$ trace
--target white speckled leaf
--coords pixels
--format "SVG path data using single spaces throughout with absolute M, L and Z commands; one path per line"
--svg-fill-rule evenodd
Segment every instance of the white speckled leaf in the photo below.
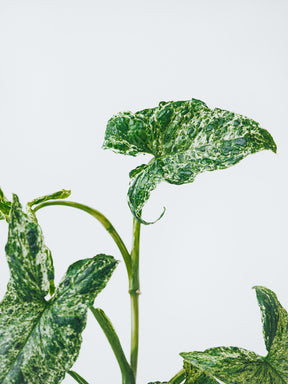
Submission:
M 274 292 L 264 287 L 255 287 L 258 301 L 262 314 L 263 329 L 266 345 L 268 352 L 267 356 L 263 357 L 242 348 L 234 347 L 222 347 L 212 348 L 202 352 L 180 353 L 184 360 L 201 371 L 218 379 L 227 384 L 288 384 L 288 316 L 286 311 L 279 302 Z
M 11 203 L 5 196 L 1 188 L 0 189 L 0 220 L 6 219 L 4 220 L 8 221 L 10 209 L 11 209 Z
M 8 241 L 6 247 L 7 259 L 10 270 L 10 278 L 5 296 L 0 305 L 0 384 L 57 384 L 62 381 L 66 373 L 72 366 L 78 355 L 81 343 L 81 333 L 85 326 L 87 309 L 93 302 L 96 296 L 105 286 L 117 263 L 112 256 L 100 255 L 90 259 L 81 260 L 71 265 L 52 298 L 48 301 L 44 300 L 49 288 L 49 280 L 53 272 L 47 253 L 47 248 L 44 244 L 41 228 L 22 211 L 18 198 L 14 194 L 10 217 Z
M 211 110 L 201 101 L 194 99 L 188 101 L 168 102 L 161 102 L 158 107 L 139 111 L 134 114 L 130 112 L 120 113 L 114 116 L 108 121 L 103 149 L 109 148 L 122 154 L 135 156 L 140 153 L 147 153 L 155 156 L 148 164 L 137 168 L 130 173 L 131 179 L 128 194 L 128 202 L 133 215 L 141 222 L 147 224 L 141 217 L 141 211 L 151 192 L 160 181 L 166 181 L 172 184 L 181 184 L 193 182 L 195 178 L 199 173 L 227 168 L 237 163 L 250 154 L 266 149 L 276 152 L 276 145 L 271 135 L 254 121 L 238 114 L 216 108 Z
M 184 361 L 184 368 L 186 372 L 186 379 L 184 383 L 185 384 L 218 384 L 218 381 L 214 379 L 214 378 L 203 371 L 195 367 L 195 366 Z

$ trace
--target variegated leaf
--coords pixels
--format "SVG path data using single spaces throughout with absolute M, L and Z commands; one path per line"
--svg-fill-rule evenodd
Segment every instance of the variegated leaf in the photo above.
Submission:
M 96 296 L 105 286 L 117 263 L 112 256 L 100 255 L 90 259 L 81 260 L 71 265 L 52 298 L 48 301 L 44 300 L 49 288 L 49 281 L 53 274 L 53 266 L 47 254 L 47 248 L 44 244 L 40 227 L 23 212 L 17 197 L 14 194 L 10 217 L 8 240 L 6 247 L 7 258 L 10 270 L 10 278 L 5 296 L 0 305 L 0 383 L 5 384 L 58 384 L 62 380 L 77 358 L 82 340 L 81 335 L 86 323 L 87 308 L 92 304 Z
M 254 353 L 238 347 L 222 347 L 212 348 L 202 352 L 180 353 L 184 360 L 207 375 L 211 375 L 227 384 L 288 384 L 288 316 L 286 311 L 279 302 L 274 292 L 264 287 L 255 287 L 258 301 L 262 314 L 263 329 L 265 341 L 268 352 L 267 356 L 263 357 Z
M 150 382 L 147 384 L 168 384 L 168 382 L 163 382 L 158 381 L 154 382 Z
M 4 220 L 8 221 L 9 214 L 11 207 L 11 203 L 5 196 L 1 188 L 0 189 L 0 220 L 6 219 Z
M 188 363 L 184 361 L 184 368 L 186 372 L 186 379 L 184 384 L 218 384 L 218 381 L 217 381 L 212 377 L 203 371 Z
M 30 208 L 34 206 L 49 200 L 62 199 L 68 198 L 71 194 L 71 191 L 62 189 L 63 190 L 58 191 L 54 193 L 36 198 L 27 204 Z
M 131 180 L 128 195 L 128 202 L 133 215 L 141 222 L 147 224 L 141 217 L 141 211 L 151 192 L 156 187 L 158 183 L 164 180 L 172 184 L 181 184 L 193 182 L 196 176 L 205 171 L 210 171 L 227 168 L 237 163 L 248 155 L 265 149 L 269 149 L 276 153 L 276 145 L 270 134 L 259 126 L 257 122 L 241 115 L 217 108 L 209 109 L 206 104 L 199 100 L 193 99 L 188 101 L 166 102 L 161 102 L 158 107 L 139 111 L 134 114 L 130 112 L 120 113 L 114 116 L 108 121 L 103 149 L 110 148 L 119 153 L 134 156 L 140 153 L 147 153 L 154 156 L 148 164 L 140 166 L 130 173 Z

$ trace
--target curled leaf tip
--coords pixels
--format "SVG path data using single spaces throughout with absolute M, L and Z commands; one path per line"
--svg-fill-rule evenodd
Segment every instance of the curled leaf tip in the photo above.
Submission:
M 64 199 L 68 198 L 71 194 L 71 190 L 67 190 L 63 189 L 61 190 L 51 194 L 42 196 L 35 199 L 30 202 L 27 203 L 27 205 L 30 209 L 31 208 L 34 206 L 42 203 L 49 200 Z
M 218 108 L 210 109 L 202 100 L 190 99 L 192 100 L 160 102 L 157 107 L 133 112 L 122 112 L 112 117 L 108 122 L 105 135 L 105 141 L 103 147 L 122 154 L 135 156 L 146 153 L 153 155 L 152 159 L 148 164 L 144 164 L 130 172 L 130 184 L 128 192 L 129 206 L 134 216 L 144 224 L 150 224 L 141 219 L 139 213 L 149 198 L 151 193 L 162 180 L 177 185 L 193 182 L 198 174 L 208 171 L 225 169 L 236 164 L 249 155 L 264 150 L 271 150 L 276 153 L 277 147 L 272 137 L 268 131 L 260 127 L 259 123 L 242 115 Z
M 141 223 L 141 224 L 148 225 L 154 224 L 160 220 L 164 215 L 166 211 L 166 207 L 163 207 L 163 210 L 160 216 L 155 220 L 151 222 L 150 222 L 143 220 L 141 216 L 137 216 L 139 215 L 133 213 L 133 210 L 132 212 L 137 221 Z

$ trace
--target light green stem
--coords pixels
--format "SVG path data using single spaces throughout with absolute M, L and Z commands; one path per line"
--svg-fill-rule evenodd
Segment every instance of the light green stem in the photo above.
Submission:
M 74 371 L 70 370 L 69 372 L 68 370 L 68 375 L 69 373 L 71 377 L 80 384 L 89 384 L 88 382 L 77 373 Z
M 178 372 L 174 377 L 173 375 L 173 378 L 169 380 L 169 384 L 180 384 L 184 381 L 186 377 L 186 373 L 184 369 L 182 369 L 182 370 Z
M 88 206 L 74 202 L 62 200 L 56 200 L 54 201 L 46 201 L 36 206 L 33 211 L 35 212 L 46 206 L 59 205 L 71 207 L 79 209 L 88 213 L 98 220 L 110 234 L 118 247 L 123 257 L 126 266 L 129 282 L 129 291 L 131 302 L 131 340 L 130 363 L 130 367 L 128 363 L 130 370 L 132 367 L 133 378 L 129 372 L 129 374 L 123 383 L 131 384 L 135 384 L 136 380 L 138 357 L 139 333 L 139 308 L 138 306 L 140 290 L 139 275 L 139 251 L 140 229 L 140 223 L 133 217 L 133 239 L 131 256 L 121 238 L 109 220 L 100 212 Z M 123 360 L 122 363 L 122 369 L 118 358 L 117 358 L 121 371 L 125 365 L 127 373 L 129 370 Z M 105 334 L 113 349 L 113 347 L 106 333 Z M 120 360 L 124 357 L 126 360 L 124 353 Z M 100 316 L 98 312 L 98 317 L 100 320 Z M 116 357 L 122 354 L 115 355 Z M 95 314 L 91 308 L 96 318 Z M 101 326 L 103 330 L 105 329 Z
M 129 279 L 129 290 L 131 301 L 131 344 L 130 359 L 130 363 L 136 379 L 137 369 L 138 356 L 139 336 L 139 308 L 138 306 L 140 290 L 139 275 L 139 252 L 140 230 L 140 223 L 133 217 L 133 241 L 131 255 L 132 273 Z
M 131 275 L 131 262 L 130 255 L 126 247 L 118 233 L 115 229 L 111 223 L 103 214 L 96 210 L 88 206 L 78 203 L 69 201 L 61 200 L 57 200 L 51 201 L 44 202 L 36 206 L 33 211 L 35 212 L 44 207 L 54 205 L 59 205 L 72 207 L 86 212 L 91 215 L 95 218 L 101 223 L 111 236 L 115 242 L 122 255 L 127 269 L 128 277 Z
M 90 309 L 101 327 L 106 337 L 110 344 L 115 356 L 117 360 L 121 371 L 122 377 L 122 384 L 135 384 L 135 379 L 134 374 L 126 358 L 124 353 L 119 339 L 117 335 L 111 322 L 104 312 L 104 311 L 98 308 L 91 306 Z

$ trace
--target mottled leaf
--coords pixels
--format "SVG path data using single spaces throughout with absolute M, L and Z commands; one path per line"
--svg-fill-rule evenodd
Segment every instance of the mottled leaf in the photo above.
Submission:
M 62 189 L 61 191 L 58 191 L 52 194 L 36 198 L 30 202 L 27 203 L 28 207 L 32 207 L 39 204 L 49 200 L 62 199 L 68 198 L 71 194 L 71 191 Z
M 47 302 L 44 297 L 48 294 L 49 282 L 53 269 L 47 254 L 47 248 L 44 244 L 41 228 L 22 211 L 18 198 L 14 194 L 10 217 L 8 240 L 6 247 L 7 259 L 10 270 L 10 278 L 5 296 L 0 305 L 0 384 L 58 384 L 64 378 L 65 374 L 72 366 L 78 355 L 82 339 L 81 334 L 86 324 L 87 309 L 93 302 L 96 296 L 105 286 L 117 263 L 112 256 L 99 255 L 89 259 L 81 260 L 71 265 L 52 298 Z
M 23 211 L 17 196 L 13 194 L 13 202 L 10 215 L 8 235 L 8 240 L 6 247 L 7 260 L 9 265 L 11 278 L 9 283 L 13 291 L 17 292 L 17 296 L 25 300 L 41 299 L 49 293 L 50 282 L 54 280 L 54 271 L 53 262 L 50 251 L 44 243 L 42 231 L 39 225 L 31 220 Z
M 263 332 L 268 353 L 266 357 L 263 357 L 245 349 L 236 347 L 222 347 L 212 348 L 202 352 L 180 353 L 184 360 L 199 370 L 220 380 L 227 384 L 242 384 L 246 383 L 253 384 L 288 384 L 288 316 L 286 311 L 279 302 L 274 292 L 264 287 L 255 287 L 258 301 L 260 307 L 262 312 Z
M 0 220 L 6 219 L 4 220 L 8 221 L 9 214 L 11 207 L 11 203 L 5 196 L 1 188 L 0 189 Z
M 154 382 L 150 382 L 147 384 L 168 384 L 168 382 L 163 382 L 158 381 Z
M 269 149 L 276 153 L 276 145 L 270 134 L 260 127 L 258 123 L 244 116 L 217 108 L 211 110 L 200 100 L 193 99 L 188 101 L 168 102 L 161 102 L 158 107 L 139 111 L 134 114 L 130 112 L 120 113 L 114 116 L 108 121 L 103 149 L 109 148 L 122 154 L 134 156 L 141 153 L 147 153 L 154 156 L 148 164 L 138 167 L 130 173 L 131 180 L 128 195 L 128 203 L 133 214 L 141 223 L 149 224 L 140 217 L 143 206 L 158 183 L 164 180 L 172 184 L 181 184 L 193 182 L 196 176 L 205 171 L 210 171 L 227 168 L 237 163 L 248 155 L 265 149 Z
M 217 381 L 212 377 L 203 371 L 195 367 L 195 366 L 184 361 L 184 368 L 186 372 L 186 379 L 184 384 L 218 384 L 218 381 Z

